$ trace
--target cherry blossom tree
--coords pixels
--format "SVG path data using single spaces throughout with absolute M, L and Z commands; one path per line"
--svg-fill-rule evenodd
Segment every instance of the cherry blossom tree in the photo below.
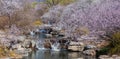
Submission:
M 72 36 L 76 36 L 78 35 L 79 37 L 79 34 L 73 35 L 75 34 L 71 34 L 73 33 L 80 28 L 85 27 L 89 29 L 90 31 L 90 33 L 97 33 L 99 31 L 105 31 L 112 30 L 116 28 L 120 28 L 120 11 L 119 13 L 120 9 L 120 1 L 118 0 L 79 0 L 78 2 L 71 4 L 66 7 L 63 12 L 59 23 L 58 22 L 58 26 L 62 25 L 60 26 L 68 32 L 66 32 L 67 34 L 65 35 Z M 80 31 L 76 32 L 79 33 L 79 32 Z
M 55 24 L 59 22 L 60 21 L 60 17 L 64 8 L 64 6 L 56 5 L 58 6 L 55 6 L 49 9 L 50 10 L 41 17 L 44 22 L 46 23 Z

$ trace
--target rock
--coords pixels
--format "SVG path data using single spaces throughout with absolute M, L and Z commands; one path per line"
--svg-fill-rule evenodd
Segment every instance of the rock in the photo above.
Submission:
M 109 58 L 107 59 L 115 59 L 111 57 Z
M 120 59 L 120 56 L 119 56 L 114 59 Z
M 32 43 L 31 47 L 34 51 L 36 48 L 36 42 L 33 40 L 31 40 L 31 45 Z
M 60 34 L 56 31 L 52 31 L 51 34 L 54 35 L 58 35 Z
M 86 45 L 85 48 L 88 49 L 93 49 L 98 48 L 94 45 Z
M 21 44 L 14 44 L 16 45 L 12 45 L 12 49 L 20 50 L 24 50 L 24 49 Z
M 67 55 L 73 58 L 78 58 L 79 54 L 75 53 L 77 52 L 74 52 L 70 53 Z
M 99 59 L 108 59 L 111 58 L 107 55 L 101 55 L 100 54 Z
M 26 48 L 30 48 L 31 42 L 31 41 L 26 39 L 23 43 L 22 46 Z
M 96 51 L 92 49 L 88 50 L 86 50 L 82 52 L 86 55 L 95 56 L 96 55 Z
M 32 51 L 29 47 L 29 49 L 23 48 L 21 48 L 13 51 L 17 52 L 15 53 L 25 56 L 29 55 L 27 54 Z
M 52 36 L 52 34 L 45 34 L 47 38 L 51 38 Z
M 83 35 L 82 34 L 81 39 L 90 40 L 95 40 L 99 38 L 95 36 Z
M 75 46 L 73 45 L 78 46 L 84 46 L 84 43 L 80 42 L 70 42 L 69 46 L 70 45 L 72 45 Z
M 31 48 L 33 50 L 37 49 L 36 48 L 36 42 L 33 40 L 25 40 L 22 45 L 24 48 Z
M 52 27 L 53 30 L 60 31 L 62 29 L 59 27 Z
M 97 47 L 100 48 L 102 48 L 108 45 L 109 45 L 110 42 L 108 41 L 102 40 L 101 42 L 97 43 Z
M 32 30 L 30 33 L 31 36 L 34 36 L 35 34 L 34 30 L 33 32 Z
M 68 46 L 68 49 L 72 51 L 83 51 L 82 48 L 83 47 L 77 46 Z
M 44 48 L 51 49 L 51 44 L 49 42 L 45 42 L 44 44 Z
M 8 35 L 1 34 L 0 33 L 0 38 L 4 38 Z
M 9 58 L 5 57 L 7 58 L 0 58 L 1 59 L 12 59 L 8 57 Z
M 17 36 L 18 40 L 22 42 L 27 38 L 24 36 Z
M 10 45 L 9 41 L 10 42 L 11 41 L 5 38 L 0 38 L 0 44 L 6 47 L 9 47 Z
M 118 57 L 118 55 L 112 55 L 113 59 L 114 58 Z
M 112 58 L 116 59 L 120 59 L 120 56 L 116 55 L 112 55 Z
M 108 55 L 102 55 L 98 58 L 103 59 L 120 59 L 120 56 L 116 55 L 112 55 L 110 58 Z
M 83 58 L 76 58 L 79 59 L 85 59 Z
M 51 42 L 49 40 L 45 40 L 44 44 L 44 48 L 51 49 Z
M 84 47 L 84 44 L 81 42 L 70 42 L 69 47 L 68 45 L 68 50 L 75 51 L 83 51 Z
M 5 34 L 5 31 L 1 30 L 0 29 L 0 34 Z
M 53 25 L 48 24 L 44 24 L 40 26 L 40 28 L 51 27 Z
M 81 41 L 85 39 L 79 38 L 76 39 L 79 41 Z
M 22 59 L 23 57 L 24 56 L 19 56 L 21 55 L 14 57 L 10 57 L 10 59 Z
M 7 35 L 7 38 L 12 39 L 16 36 L 13 35 Z

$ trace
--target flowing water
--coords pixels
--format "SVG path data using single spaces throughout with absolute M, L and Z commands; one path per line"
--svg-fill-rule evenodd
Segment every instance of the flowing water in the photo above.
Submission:
M 60 51 L 46 50 L 38 50 L 38 51 L 30 53 L 29 56 L 22 58 L 25 59 L 81 59 L 79 58 L 83 59 L 81 58 L 86 59 L 96 59 L 94 57 L 82 55 L 82 53 L 78 52 L 72 52 L 64 51 Z
M 53 48 L 49 49 L 45 49 L 43 44 L 45 41 L 44 40 L 44 36 L 45 38 L 44 34 L 42 34 L 38 36 L 35 37 L 39 40 L 36 41 L 37 47 L 39 50 L 31 52 L 32 53 L 28 53 L 30 54 L 22 59 L 96 59 L 93 57 L 84 55 L 80 52 L 72 52 L 64 50 L 60 50 L 59 47 L 60 44 L 56 41 L 55 43 L 50 46 Z

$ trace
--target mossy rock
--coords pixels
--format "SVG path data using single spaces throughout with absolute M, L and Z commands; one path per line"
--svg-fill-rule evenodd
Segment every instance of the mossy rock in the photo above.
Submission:
M 11 51 L 2 46 L 0 46 L 0 58 L 5 58 L 9 57 L 14 58 L 22 58 L 22 56 L 17 54 L 13 51 Z

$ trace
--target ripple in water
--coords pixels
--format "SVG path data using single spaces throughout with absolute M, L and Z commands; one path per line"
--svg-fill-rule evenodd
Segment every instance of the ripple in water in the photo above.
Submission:
M 94 57 L 82 55 L 82 53 L 78 52 L 73 52 L 63 51 L 59 51 L 45 50 L 37 50 L 39 51 L 34 52 L 36 51 L 30 53 L 29 56 L 22 58 L 25 59 L 81 59 L 79 58 L 88 59 L 96 59 Z

